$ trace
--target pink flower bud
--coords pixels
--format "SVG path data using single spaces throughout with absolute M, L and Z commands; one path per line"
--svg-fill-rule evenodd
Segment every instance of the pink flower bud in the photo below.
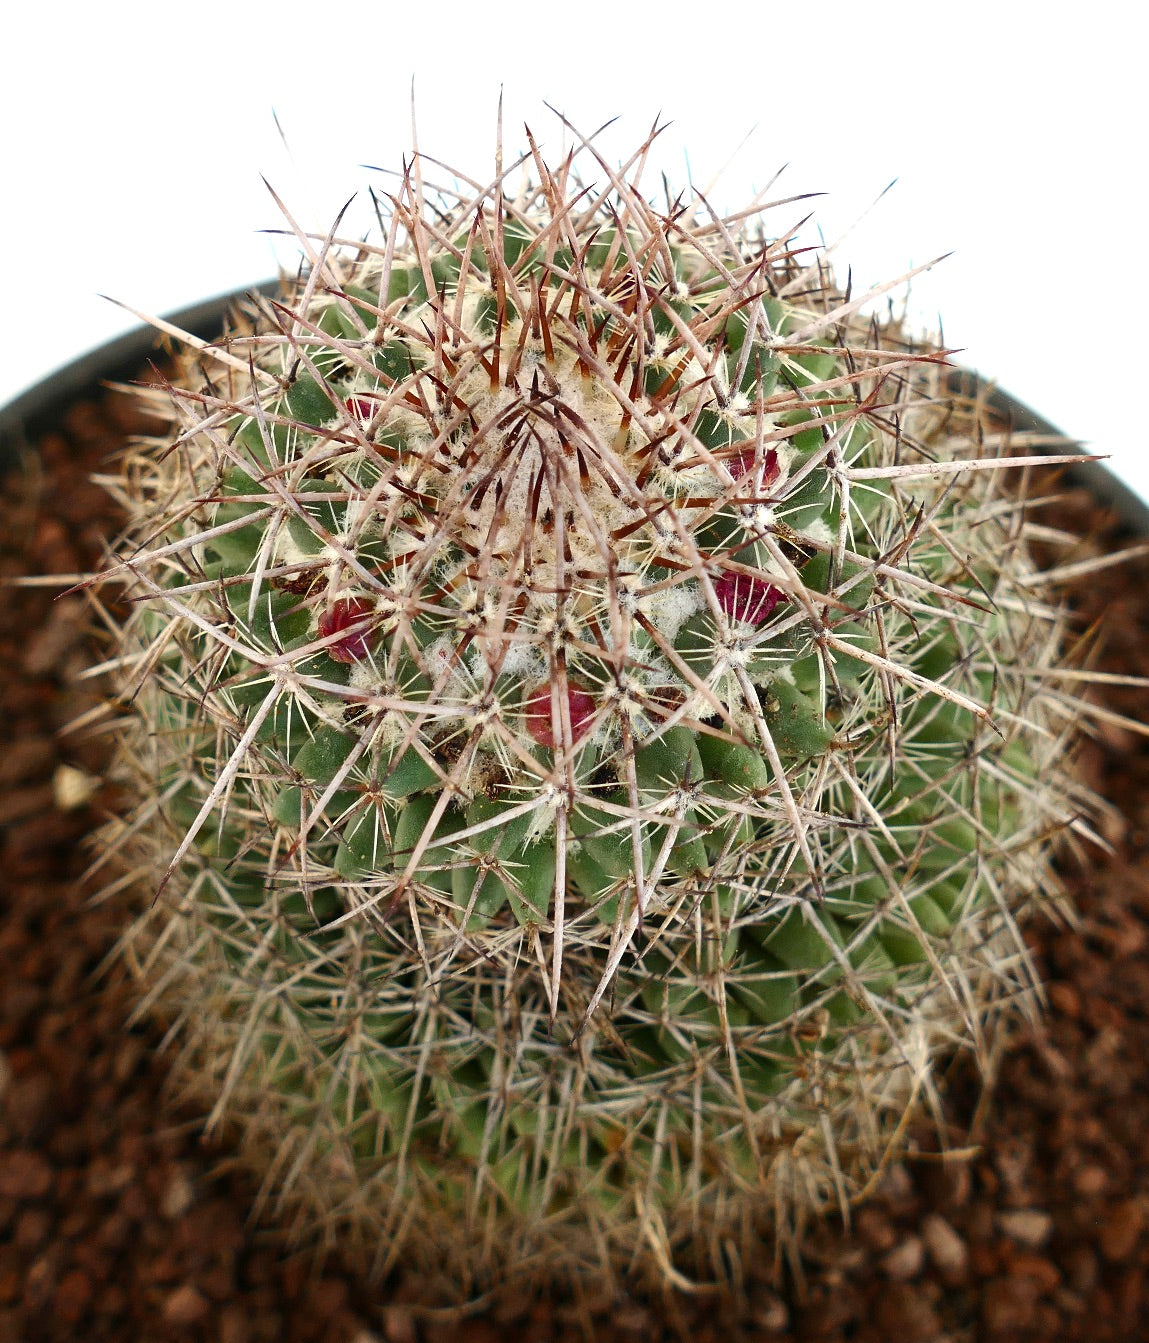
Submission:
M 725 460 L 727 468 L 734 479 L 738 480 L 753 470 L 755 463 L 755 448 L 750 444 L 737 454 Z M 776 450 L 772 448 L 766 451 L 763 456 L 762 489 L 768 489 L 780 476 L 780 469 Z
M 541 745 L 553 749 L 556 744 L 556 728 L 561 735 L 561 718 L 557 724 L 552 718 L 552 701 L 551 688 L 549 683 L 537 688 L 525 702 L 527 728 L 531 736 Z M 589 731 L 595 712 L 595 702 L 592 696 L 586 691 L 574 686 L 568 686 L 566 692 L 572 743 L 577 741 Z
M 718 603 L 725 614 L 732 619 L 757 624 L 763 623 L 786 597 L 784 593 L 763 579 L 739 573 L 726 573 L 715 580 L 713 585 Z
M 336 601 L 319 616 L 318 633 L 321 639 L 343 631 L 349 632 L 326 647 L 329 656 L 339 662 L 348 664 L 363 660 L 368 656 L 371 631 L 369 621 L 375 611 L 375 603 L 365 598 L 347 598 Z
M 375 401 L 362 397 L 351 397 L 345 401 L 344 405 L 348 412 L 364 425 L 370 421 L 376 409 Z

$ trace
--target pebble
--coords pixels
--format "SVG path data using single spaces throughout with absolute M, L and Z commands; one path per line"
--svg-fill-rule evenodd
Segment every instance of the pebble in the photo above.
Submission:
M 907 1206 L 913 1202 L 915 1190 L 912 1177 L 906 1165 L 902 1162 L 896 1162 L 891 1164 L 883 1176 L 879 1188 L 879 1195 L 882 1200 L 893 1208 Z
M 1021 1209 L 1001 1212 L 997 1216 L 997 1224 L 1002 1233 L 1019 1244 L 1028 1248 L 1036 1248 L 1044 1244 L 1049 1238 L 1053 1229 L 1053 1218 L 1048 1212 L 1036 1209 Z
M 52 778 L 53 796 L 56 808 L 61 811 L 80 810 L 89 803 L 102 784 L 102 779 L 72 765 L 62 764 L 56 768 Z
M 50 1213 L 41 1208 L 27 1208 L 20 1213 L 16 1222 L 14 1234 L 14 1244 L 24 1251 L 33 1251 L 46 1242 L 51 1231 L 53 1219 Z
M 55 794 L 51 782 L 36 787 L 24 788 L 6 793 L 0 801 L 0 826 L 7 826 L 43 811 L 55 803 Z
M 159 1199 L 159 1208 L 164 1217 L 170 1220 L 176 1220 L 189 1211 L 195 1200 L 195 1190 L 186 1172 L 177 1166 L 172 1172 Z
M 27 1072 L 12 1082 L 3 1103 L 4 1111 L 14 1133 L 26 1141 L 34 1140 L 49 1119 L 55 1097 L 51 1075 L 46 1070 Z
M 386 1343 L 417 1343 L 417 1332 L 414 1318 L 410 1309 L 402 1305 L 390 1305 L 383 1308 L 382 1315 L 382 1326 Z
M 1080 1016 L 1081 1010 L 1080 996 L 1076 988 L 1068 982 L 1053 982 L 1048 985 L 1046 990 L 1051 1007 L 1055 1011 L 1074 1019 Z
M 952 1282 L 959 1281 L 965 1277 L 969 1266 L 969 1254 L 966 1244 L 946 1219 L 937 1213 L 930 1213 L 922 1221 L 921 1232 L 925 1247 L 932 1262 L 947 1281 Z
M 908 1281 L 918 1276 L 922 1269 L 924 1261 L 924 1249 L 922 1240 L 917 1236 L 910 1236 L 881 1259 L 880 1267 L 886 1276 L 896 1281 Z
M 982 1317 L 987 1335 L 998 1335 L 1013 1342 L 1019 1333 L 1030 1328 L 1034 1320 L 1040 1290 L 1037 1282 L 1030 1278 L 998 1277 L 985 1284 L 982 1293 Z
M 87 1273 L 80 1269 L 74 1269 L 64 1275 L 57 1286 L 53 1300 L 53 1308 L 57 1317 L 68 1324 L 78 1324 L 87 1313 L 93 1294 L 93 1285 Z
M 884 1339 L 897 1339 L 899 1343 L 932 1343 L 940 1337 L 941 1327 L 932 1305 L 922 1291 L 904 1283 L 893 1283 L 877 1295 L 874 1305 L 875 1322 Z
M 855 1219 L 855 1229 L 859 1239 L 868 1249 L 877 1254 L 884 1254 L 893 1248 L 897 1241 L 897 1232 L 891 1219 L 877 1207 L 870 1206 L 861 1208 Z
M 57 747 L 52 738 L 46 736 L 23 737 L 9 744 L 0 761 L 0 785 L 4 787 L 34 779 L 41 779 L 49 774 L 56 759 Z
M 1131 1257 L 1140 1239 L 1145 1223 L 1145 1211 L 1140 1201 L 1128 1200 L 1117 1204 L 1112 1208 L 1099 1236 L 1099 1247 L 1104 1258 L 1111 1262 L 1120 1263 Z
M 1090 1294 L 1096 1287 L 1101 1273 L 1097 1255 L 1086 1245 L 1078 1244 L 1070 1247 L 1062 1259 L 1062 1264 L 1066 1274 L 1069 1286 L 1076 1292 L 1083 1295 Z
M 789 1325 L 789 1310 L 785 1302 L 773 1292 L 763 1291 L 755 1296 L 753 1312 L 754 1323 L 760 1329 L 767 1332 L 782 1333 L 786 1331 Z
M 132 1184 L 137 1174 L 135 1167 L 129 1163 L 113 1164 L 109 1161 L 97 1158 L 88 1169 L 86 1182 L 87 1192 L 94 1198 L 101 1199 L 117 1195 Z
M 1086 1197 L 1098 1195 L 1104 1192 L 1109 1182 L 1109 1175 L 1105 1168 L 1099 1165 L 1088 1165 L 1080 1168 L 1073 1176 L 1073 1185 L 1075 1192 Z
M 348 1283 L 340 1279 L 325 1277 L 315 1283 L 311 1292 L 311 1300 L 318 1314 L 327 1317 L 336 1315 L 347 1306 L 349 1295 Z
M 242 1304 L 234 1303 L 224 1308 L 220 1321 L 220 1331 L 218 1343 L 248 1343 L 251 1338 L 251 1329 L 246 1308 Z
M 33 632 L 25 647 L 23 662 L 25 672 L 31 676 L 41 676 L 58 669 L 68 653 L 88 637 L 89 608 L 83 597 L 62 598 L 54 603 L 47 621 L 41 628 Z
M 163 1307 L 163 1318 L 167 1324 L 178 1327 L 184 1327 L 196 1324 L 206 1316 L 210 1308 L 208 1300 L 192 1285 L 184 1284 L 168 1296 Z
M 53 1168 L 46 1158 L 40 1153 L 23 1149 L 12 1149 L 0 1154 L 0 1196 L 19 1200 L 40 1198 L 46 1195 L 52 1187 L 54 1176 Z
M 28 1270 L 24 1285 L 24 1303 L 32 1309 L 37 1310 L 47 1305 L 52 1286 L 55 1278 L 55 1267 L 50 1249 L 32 1263 Z
M 649 1334 L 653 1323 L 650 1313 L 643 1305 L 636 1301 L 630 1301 L 623 1299 L 613 1309 L 611 1315 L 612 1324 L 618 1329 L 645 1337 Z
M 1014 1257 L 1009 1264 L 1009 1271 L 1013 1276 L 1026 1278 L 1036 1282 L 1042 1295 L 1053 1292 L 1061 1283 L 1061 1272 L 1050 1259 L 1032 1253 L 1023 1253 Z

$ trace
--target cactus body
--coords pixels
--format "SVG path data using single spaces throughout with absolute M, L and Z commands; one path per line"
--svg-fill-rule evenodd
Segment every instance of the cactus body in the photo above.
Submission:
M 721 1277 L 771 1221 L 851 1198 L 875 1168 L 941 1048 L 984 1041 L 999 1006 L 1031 986 L 1016 921 L 1051 886 L 1047 836 L 1064 820 L 1060 734 L 1033 674 L 1057 653 L 1057 616 L 1040 602 L 1020 516 L 993 471 L 950 469 L 976 452 L 974 415 L 941 399 L 941 357 L 871 325 L 786 243 L 673 200 L 657 210 L 626 175 L 597 162 L 598 189 L 537 160 L 533 185 L 436 201 L 409 175 L 376 244 L 310 252 L 308 272 L 189 367 L 173 398 L 183 423 L 163 451 L 143 448 L 131 471 L 133 614 L 122 635 L 138 730 L 125 757 L 146 802 L 119 836 L 162 897 L 126 938 L 157 1011 L 180 1025 L 180 1077 L 264 1159 L 303 1227 L 372 1248 L 378 1267 L 417 1262 L 446 1290 L 470 1291 L 496 1277 L 641 1268 Z

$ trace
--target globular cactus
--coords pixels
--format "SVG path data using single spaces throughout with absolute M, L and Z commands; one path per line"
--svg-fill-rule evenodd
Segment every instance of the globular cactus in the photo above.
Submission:
M 616 170 L 589 146 L 549 168 L 531 143 L 528 184 L 430 192 L 417 159 L 387 208 L 377 242 L 308 241 L 304 272 L 274 300 L 255 300 L 228 340 L 192 351 L 170 396 L 182 421 L 172 439 L 141 446 L 124 475 L 132 522 L 111 575 L 131 579 L 121 659 L 135 726 L 123 758 L 141 802 L 110 839 L 156 900 L 125 940 L 152 1009 L 173 1026 L 178 1081 L 239 1133 L 304 1231 L 423 1269 L 431 1292 L 472 1291 L 495 1280 L 629 1270 L 722 1279 L 761 1239 L 826 1204 L 848 1205 L 882 1161 L 942 1052 L 970 1043 L 985 1054 L 999 1012 L 1033 988 L 1017 920 L 1054 891 L 1048 841 L 1070 814 L 1061 768 L 1069 726 L 1043 676 L 1058 654 L 1059 622 L 1027 552 L 1025 516 L 983 443 L 976 408 L 946 395 L 944 356 L 859 313 L 863 302 L 835 290 L 820 260 L 770 236 L 757 212 L 722 220 L 700 199 L 647 200 L 637 183 L 648 146 Z

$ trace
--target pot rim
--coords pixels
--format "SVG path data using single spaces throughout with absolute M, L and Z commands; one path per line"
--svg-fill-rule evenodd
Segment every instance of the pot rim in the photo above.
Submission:
M 153 327 L 142 325 L 91 350 L 43 378 L 0 409 L 0 475 L 19 459 L 20 451 L 51 420 L 56 409 L 70 402 L 95 383 L 128 381 L 157 346 L 158 334 Z M 1149 503 L 1099 461 L 1091 460 L 1085 459 L 1066 468 L 1069 480 L 1089 491 L 1101 505 L 1112 510 L 1132 533 L 1149 536 Z M 1055 426 L 1017 399 L 977 373 L 957 366 L 950 381 L 955 395 L 980 396 L 1007 429 L 1054 438 L 1065 437 Z M 265 280 L 252 286 L 209 298 L 166 315 L 165 321 L 202 339 L 211 340 L 219 333 L 229 307 L 249 294 L 273 295 L 278 288 L 278 280 Z M 1042 446 L 1037 451 L 1048 453 L 1080 451 L 1071 441 L 1062 447 Z
M 1011 394 L 977 372 L 956 365 L 949 380 L 952 393 L 972 398 L 979 397 L 1001 423 L 1003 430 L 1065 440 L 1062 445 L 1045 444 L 1035 447 L 1035 452 L 1049 455 L 1079 453 L 1083 460 L 1066 467 L 1066 476 L 1070 482 L 1088 490 L 1101 505 L 1113 511 L 1130 532 L 1149 536 L 1149 502 L 1111 471 L 1102 460 L 1092 459 L 1080 446 L 1047 420 Z
M 60 409 L 97 384 L 132 381 L 139 369 L 157 349 L 162 334 L 148 324 L 142 324 L 94 348 L 54 370 L 0 408 L 0 475 L 17 461 L 21 449 L 51 422 Z M 214 296 L 164 315 L 164 321 L 206 341 L 218 336 L 229 308 L 249 294 L 273 295 L 280 285 L 274 279 Z

